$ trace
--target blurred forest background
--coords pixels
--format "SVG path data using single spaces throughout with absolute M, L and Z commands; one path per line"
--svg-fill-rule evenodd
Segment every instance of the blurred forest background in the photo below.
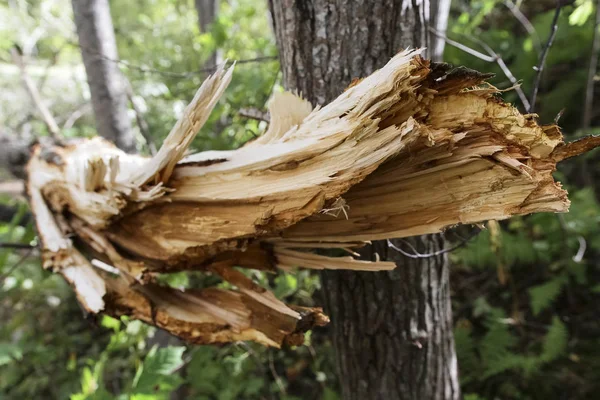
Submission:
M 70 287 L 58 276 L 42 270 L 35 248 L 35 234 L 25 200 L 11 191 L 10 175 L 0 171 L 0 243 L 24 244 L 23 249 L 0 247 L 0 398 L 12 399 L 248 399 L 339 399 L 331 344 L 326 327 L 311 332 L 304 346 L 278 350 L 245 343 L 223 346 L 188 346 L 140 322 L 107 317 L 91 320 L 82 313 Z M 595 399 L 600 388 L 600 155 L 597 151 L 562 164 L 556 176 L 570 192 L 572 212 L 562 215 L 540 214 L 492 224 L 469 243 L 451 254 L 452 303 L 461 387 L 466 400 L 519 399 Z M 265 129 L 266 123 L 238 114 L 243 107 L 264 111 L 272 92 L 282 90 L 280 68 L 266 0 L 219 0 L 216 12 L 202 23 L 193 0 L 110 0 L 119 56 L 115 61 L 130 84 L 130 115 L 140 153 L 148 154 L 159 145 L 215 63 L 238 59 L 233 83 L 192 146 L 197 150 L 236 148 Z M 10 54 L 16 44 L 24 56 L 25 68 L 66 137 L 95 136 L 95 125 L 70 0 L 1 0 L 0 9 L 0 129 L 25 138 L 50 135 L 21 80 L 22 73 Z M 447 34 L 448 38 L 485 54 L 498 54 L 528 94 L 533 87 L 539 55 L 551 31 L 555 1 L 453 0 Z M 594 32 L 599 21 L 595 0 L 568 1 L 560 14 L 555 42 L 548 55 L 536 110 L 544 124 L 559 118 L 568 141 L 587 134 L 600 134 L 600 85 L 596 85 L 596 105 L 584 119 L 585 99 Z M 323 305 L 318 274 L 305 270 L 270 276 L 256 272 L 255 279 L 272 288 L 277 296 L 298 305 Z M 444 56 L 446 62 L 497 74 L 490 82 L 502 89 L 513 87 L 495 60 L 486 60 L 448 44 Z M 214 276 L 171 274 L 167 283 L 180 287 L 214 284 Z M 503 97 L 525 111 L 515 90 L 505 92 Z

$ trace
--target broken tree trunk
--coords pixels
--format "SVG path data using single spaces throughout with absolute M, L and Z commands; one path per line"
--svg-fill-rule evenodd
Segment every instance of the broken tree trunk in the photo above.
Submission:
M 432 64 L 421 58 L 418 50 L 399 53 L 385 67 L 352 86 L 328 105 L 312 110 L 309 103 L 289 93 L 277 95 L 270 107 L 271 123 L 264 135 L 238 150 L 184 155 L 187 148 L 229 83 L 234 69 L 220 69 L 206 80 L 155 156 L 148 158 L 127 154 L 100 138 L 84 140 L 62 147 L 37 145 L 29 163 L 27 188 L 42 245 L 43 266 L 63 275 L 73 287 L 86 311 L 141 319 L 195 344 L 249 340 L 272 346 L 302 343 L 304 331 L 329 321 L 319 308 L 302 308 L 285 304 L 233 267 L 271 270 L 296 268 L 375 270 L 394 269 L 394 262 L 355 260 L 355 249 L 369 240 L 411 236 L 439 231 L 450 225 L 500 219 L 535 212 L 566 212 L 569 205 L 566 193 L 551 177 L 557 162 L 599 145 L 597 138 L 584 139 L 575 145 L 565 146 L 557 126 L 538 126 L 533 115 L 523 115 L 497 97 L 497 89 L 484 83 L 487 75 L 463 69 L 452 70 L 445 64 Z M 216 288 L 183 291 L 157 284 L 156 274 L 182 270 L 199 270 L 218 275 L 235 286 L 235 291 Z M 343 248 L 351 255 L 335 258 L 310 253 L 311 248 Z

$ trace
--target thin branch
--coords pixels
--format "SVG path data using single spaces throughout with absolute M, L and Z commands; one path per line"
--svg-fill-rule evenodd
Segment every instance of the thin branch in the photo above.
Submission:
M 20 70 L 22 79 L 26 89 L 28 92 L 35 106 L 40 113 L 44 122 L 45 123 L 52 138 L 58 140 L 60 135 L 60 130 L 54 118 L 42 100 L 39 91 L 29 76 L 26 70 L 26 66 L 22 56 L 17 49 L 13 47 L 11 50 L 11 54 L 14 62 Z
M 70 43 L 74 46 L 80 48 L 82 52 L 87 52 L 110 62 L 116 63 L 131 70 L 136 70 L 142 73 L 150 73 L 179 78 L 189 78 L 200 75 L 200 76 L 204 77 L 206 73 L 210 73 L 214 72 L 223 65 L 227 63 L 227 60 L 214 66 L 181 73 L 164 70 L 161 70 L 139 65 L 133 64 L 126 60 L 110 58 L 82 46 L 77 43 Z M 270 62 L 278 60 L 278 56 L 262 56 L 253 58 L 237 60 L 235 61 L 236 65 L 266 62 Z
M 420 253 L 411 243 L 404 239 L 396 239 L 401 241 L 413 251 L 413 253 L 409 253 L 393 244 L 388 238 L 387 243 L 389 247 L 407 257 L 414 259 L 419 259 L 435 257 L 441 255 L 452 252 L 453 251 L 464 246 L 471 240 L 481 233 L 482 229 L 478 228 L 475 232 L 471 233 L 468 237 L 465 238 L 455 245 L 449 248 L 440 250 L 432 253 L 428 253 L 424 254 Z
M 30 247 L 28 251 L 7 271 L 2 275 L 0 277 L 0 284 L 3 284 L 6 278 L 12 274 L 18 267 L 22 265 L 25 260 L 30 256 L 34 249 L 34 247 Z
M 593 103 L 595 79 L 598 65 L 598 59 L 600 55 L 600 0 L 596 0 L 596 17 L 594 27 L 594 32 L 592 48 L 587 79 L 585 96 L 583 120 L 582 127 L 584 130 L 590 128 L 593 115 Z
M 565 219 L 563 214 L 557 214 L 557 217 L 561 231 L 561 235 L 562 245 L 565 250 L 564 257 L 565 260 L 569 258 L 567 254 L 569 246 L 568 243 L 569 232 L 573 233 L 571 227 L 570 229 Z M 587 242 L 582 235 L 577 235 L 579 246 L 577 253 L 573 257 L 572 255 L 572 260 L 577 263 L 581 263 L 587 249 Z
M 587 247 L 587 243 L 584 237 L 583 236 L 579 236 L 577 237 L 579 244 L 579 248 L 575 256 L 572 257 L 572 260 L 577 263 L 581 263 L 585 254 Z
M 282 380 L 276 371 L 274 364 L 273 356 L 272 351 L 269 350 L 268 353 L 269 363 L 269 367 L 272 374 L 280 391 L 282 395 L 287 395 L 287 392 L 283 384 Z
M 509 80 L 512 84 L 524 107 L 527 112 L 530 112 L 531 105 L 520 85 L 516 78 L 514 77 L 502 58 L 498 58 L 497 63 L 500 67 L 505 75 Z
M 134 98 L 133 89 L 130 82 L 127 80 L 126 84 L 127 84 L 126 94 L 128 99 L 131 104 L 134 111 L 136 117 L 136 121 L 141 134 L 145 141 L 149 151 L 152 156 L 156 155 L 157 150 L 156 146 L 152 140 L 150 133 L 148 124 L 143 117 L 143 113 Z
M 439 32 L 432 28 L 428 29 L 438 37 L 442 39 L 448 44 L 453 46 L 484 61 L 489 62 L 496 62 L 496 60 L 493 56 L 488 56 L 461 43 L 448 38 L 447 36 L 440 32 Z
M 536 102 L 540 84 L 546 61 L 547 56 L 556 36 L 557 31 L 558 27 L 558 20 L 563 5 L 562 0 L 557 0 L 556 4 L 557 3 L 551 27 L 551 32 L 548 39 L 546 44 L 543 49 L 538 65 L 534 68 L 537 72 L 532 92 L 531 99 L 531 108 L 527 112 L 533 113 L 535 109 Z
M 529 112 L 531 106 L 517 79 L 514 76 L 502 58 L 488 45 L 483 41 L 475 37 L 470 38 L 477 43 L 478 43 L 487 51 L 489 55 L 493 57 L 505 75 L 509 80 L 514 87 L 526 111 Z
M 67 46 L 67 43 L 63 43 L 61 47 L 56 50 L 52 52 L 51 59 L 45 67 L 44 72 L 40 79 L 38 83 L 38 91 L 42 91 L 46 84 L 50 75 L 50 71 L 57 63 L 59 59 L 59 55 L 62 50 Z
M 242 348 L 244 350 L 249 354 L 252 359 L 255 366 L 261 374 L 263 376 L 264 382 L 268 382 L 268 377 L 267 372 L 264 366 L 262 361 L 259 356 L 252 348 L 252 347 L 245 342 L 240 341 L 233 343 L 238 347 Z M 273 394 L 270 390 L 268 391 L 270 399 L 275 399 Z
M 68 118 L 65 121 L 63 125 L 63 130 L 69 129 L 72 128 L 76 121 L 91 111 L 91 104 L 89 103 L 85 103 L 72 112 Z
M 562 117 L 567 108 L 563 107 L 557 114 L 554 119 L 554 124 L 557 125 L 558 125 L 559 121 Z
M 33 249 L 37 248 L 37 245 L 33 245 L 24 243 L 8 242 L 0 242 L 0 248 L 24 249 Z
M 443 34 L 431 28 L 429 30 L 437 36 L 445 40 L 448 44 L 453 46 L 484 61 L 489 62 L 497 63 L 505 75 L 510 81 L 518 95 L 526 111 L 529 112 L 530 104 L 518 81 L 514 76 L 504 61 L 491 47 L 481 40 L 474 37 L 466 36 L 471 40 L 477 43 L 485 49 L 488 54 L 488 56 L 459 42 L 450 39 Z
M 266 112 L 262 111 L 257 108 L 242 108 L 238 111 L 238 115 L 242 117 L 256 120 L 261 121 L 270 122 L 270 117 L 268 112 Z
M 510 10 L 513 15 L 521 24 L 533 39 L 534 45 L 538 54 L 542 51 L 541 42 L 536 30 L 532 23 L 529 20 L 512 0 L 505 0 L 504 5 Z

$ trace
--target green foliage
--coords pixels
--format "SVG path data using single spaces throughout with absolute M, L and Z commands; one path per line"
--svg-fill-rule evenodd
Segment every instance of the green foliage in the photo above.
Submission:
M 168 399 L 168 395 L 171 391 L 176 389 L 183 381 L 181 377 L 174 373 L 185 364 L 182 359 L 183 354 L 186 349 L 185 347 L 168 347 L 158 349 L 155 345 L 148 353 L 143 362 L 139 367 L 133 380 L 132 391 L 135 395 L 142 394 L 153 394 L 155 399 L 161 394 Z
M 552 320 L 552 324 L 549 329 L 547 334 L 544 339 L 542 352 L 540 356 L 540 361 L 545 362 L 553 361 L 563 355 L 567 347 L 568 332 L 565 326 L 556 315 Z
M 252 359 L 251 353 L 238 348 L 219 349 L 203 345 L 194 351 L 188 370 L 188 377 L 194 398 L 203 399 L 217 399 L 221 400 L 243 398 L 257 398 L 266 388 L 266 382 L 260 374 L 256 374 L 256 370 L 260 370 L 265 367 L 256 364 L 256 360 Z M 215 360 L 222 360 L 216 363 Z
M 567 372 L 575 359 L 586 358 L 588 363 L 594 363 L 599 354 L 593 353 L 582 355 L 584 346 L 575 344 L 569 325 L 580 324 L 572 314 L 575 307 L 587 307 L 597 301 L 598 291 L 593 283 L 598 274 L 590 268 L 598 248 L 596 241 L 600 234 L 600 206 L 593 191 L 586 189 L 571 192 L 571 213 L 563 215 L 540 214 L 501 223 L 497 249 L 493 249 L 490 231 L 485 231 L 465 248 L 452 255 L 460 272 L 454 278 L 460 288 L 453 301 L 464 305 L 456 314 L 458 321 L 455 331 L 455 338 L 463 390 L 482 399 L 504 398 L 513 399 L 535 399 L 554 398 L 556 390 L 563 390 L 571 381 Z M 486 290 L 482 292 L 472 287 L 461 287 L 460 282 L 471 276 L 485 276 Z M 555 384 L 543 389 L 531 390 L 530 383 L 551 378 Z M 584 238 L 587 248 L 584 258 L 579 263 L 572 259 L 580 249 L 581 241 L 577 238 Z M 498 268 L 504 268 L 509 281 L 505 284 L 500 283 L 496 277 Z M 472 293 L 481 293 L 475 299 Z
M 121 64 L 124 72 L 132 83 L 138 100 L 146 110 L 145 116 L 154 141 L 159 143 L 169 131 L 187 103 L 191 99 L 203 80 L 210 72 L 204 64 L 213 52 L 217 51 L 220 60 L 245 60 L 268 57 L 276 58 L 277 52 L 267 17 L 266 2 L 253 0 L 241 0 L 233 2 L 219 2 L 218 16 L 207 33 L 199 34 L 197 14 L 192 1 L 178 2 L 163 0 L 120 0 L 111 2 L 119 52 L 127 62 Z M 254 136 L 260 130 L 257 121 L 243 119 L 236 114 L 239 109 L 245 107 L 264 108 L 277 81 L 279 68 L 278 60 L 266 58 L 259 61 L 238 64 L 230 87 L 193 143 L 193 147 L 198 150 L 223 150 L 237 147 Z
M 592 15 L 594 11 L 594 5 L 592 0 L 576 0 L 576 7 L 573 11 L 569 17 L 569 25 L 576 25 L 581 26 L 585 24 Z
M 542 348 L 534 352 L 529 349 L 524 352 L 518 350 L 518 338 L 511 328 L 512 321 L 506 318 L 502 310 L 497 308 L 491 308 L 484 321 L 486 332 L 483 336 L 478 337 L 473 333 L 471 328 L 460 326 L 456 328 L 455 333 L 456 347 L 461 368 L 461 380 L 464 384 L 474 381 L 485 381 L 497 375 L 511 371 L 523 373 L 527 377 L 533 379 L 533 375 L 540 374 L 542 366 L 555 360 L 564 355 L 567 347 L 568 333 L 565 326 L 557 316 L 553 318 L 551 326 L 547 328 L 547 333 L 542 339 Z
M 557 298 L 561 291 L 564 284 L 566 283 L 566 275 L 559 275 L 557 277 L 539 285 L 531 287 L 528 291 L 531 299 L 530 306 L 531 304 L 532 313 L 536 316 L 544 309 L 546 308 Z

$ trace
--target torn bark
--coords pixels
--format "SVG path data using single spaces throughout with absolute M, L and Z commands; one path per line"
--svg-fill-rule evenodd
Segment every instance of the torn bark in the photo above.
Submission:
M 307 102 L 290 94 L 278 96 L 270 106 L 271 124 L 265 135 L 235 151 L 206 152 L 184 157 L 185 151 L 229 83 L 233 69 L 220 69 L 204 83 L 154 158 L 129 155 L 98 137 L 62 147 L 36 145 L 29 163 L 27 189 L 42 245 L 43 266 L 65 276 L 88 312 L 128 315 L 158 326 L 190 342 L 203 343 L 254 340 L 269 346 L 302 342 L 303 332 L 328 320 L 319 308 L 304 309 L 284 304 L 233 268 L 242 267 L 273 271 L 295 267 L 373 270 L 392 269 L 394 263 L 318 256 L 307 251 L 314 248 L 343 248 L 351 254 L 367 240 L 437 232 L 448 226 L 541 211 L 566 212 L 569 204 L 566 193 L 551 177 L 557 161 L 599 144 L 596 139 L 585 139 L 580 146 L 564 146 L 557 126 L 541 126 L 498 98 L 496 89 L 484 83 L 485 75 L 463 69 L 451 70 L 446 65 L 433 65 L 419 56 L 420 51 L 409 51 L 396 55 L 385 67 L 352 86 L 330 104 L 313 110 Z M 234 285 L 236 290 L 183 291 L 159 285 L 154 278 L 158 272 L 193 269 L 217 274 Z

